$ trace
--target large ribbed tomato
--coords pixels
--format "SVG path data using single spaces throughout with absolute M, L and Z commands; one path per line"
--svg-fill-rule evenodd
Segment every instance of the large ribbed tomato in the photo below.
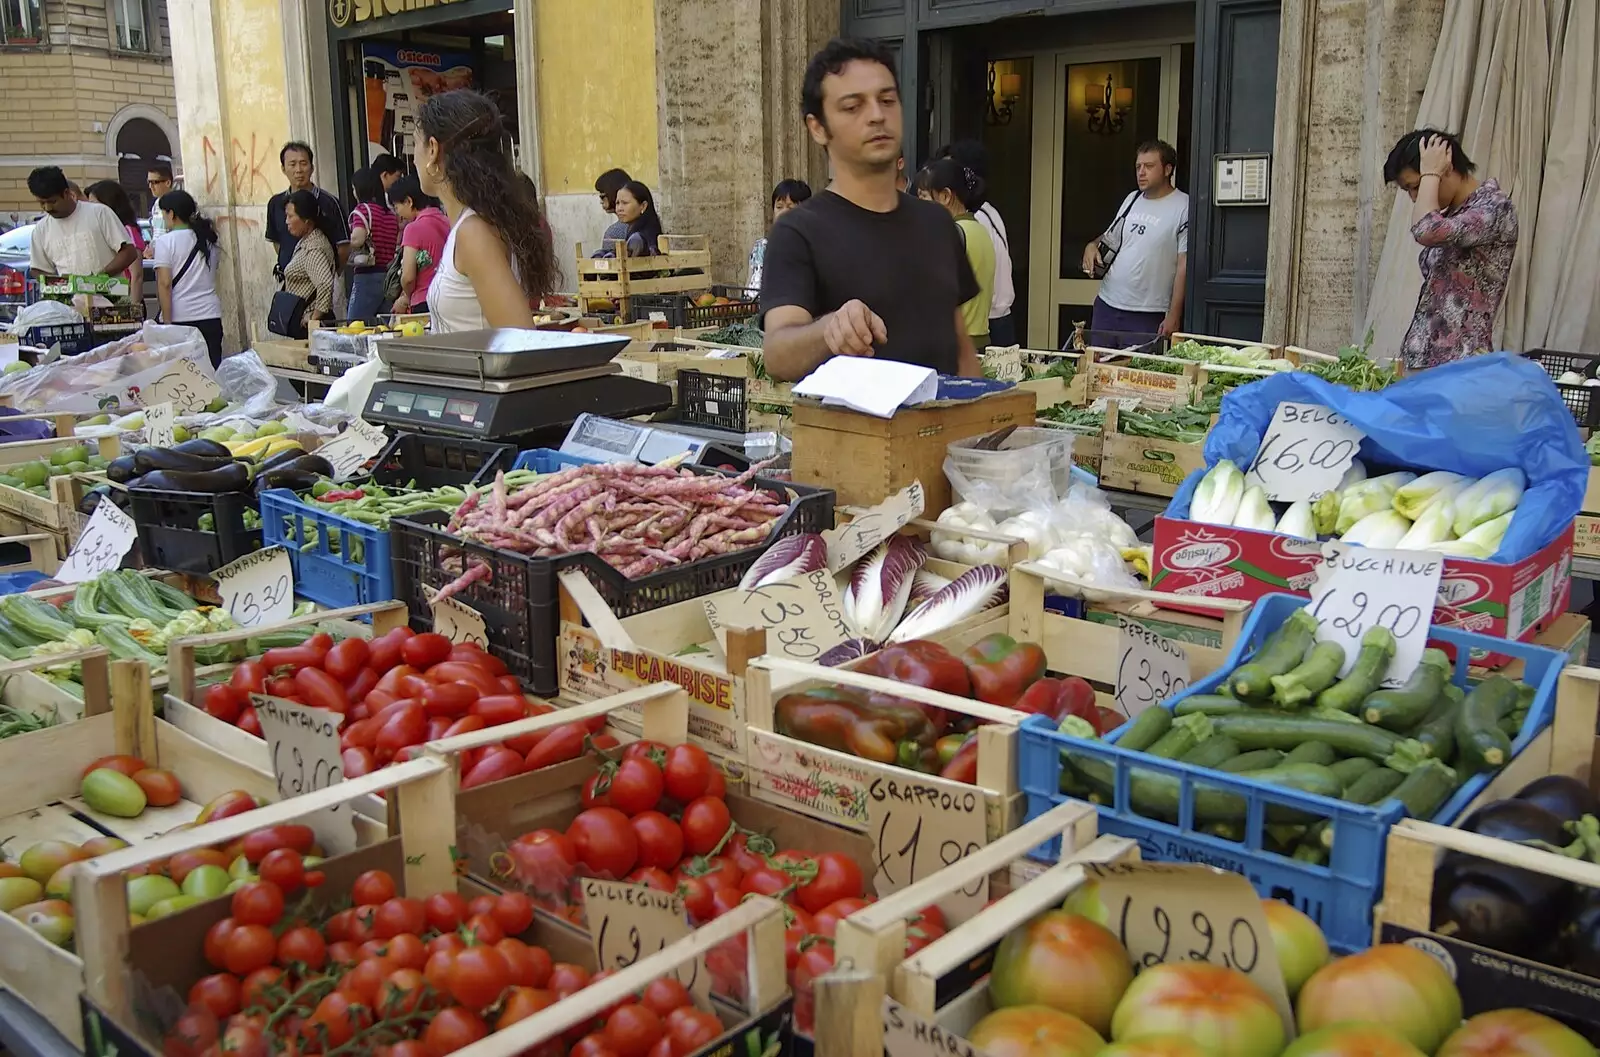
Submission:
M 1332 1026 L 1302 1035 L 1283 1052 L 1282 1057 L 1426 1057 L 1406 1039 L 1394 1032 L 1377 1025 L 1360 1023 L 1350 1023 Z
M 1092 1028 L 1076 1017 L 1045 1006 L 1031 1005 L 997 1010 L 983 1017 L 966 1036 L 977 1051 L 989 1057 L 1092 1057 L 1104 1049 L 1104 1040 Z
M 1147 967 L 1128 988 L 1113 1017 L 1111 1035 L 1116 1042 L 1153 1034 L 1177 1034 L 1191 1039 L 1215 1057 L 1276 1057 L 1285 1044 L 1284 1024 L 1275 1004 L 1259 986 L 1237 970 L 1207 963 L 1177 962 Z
M 1333 962 L 1316 972 L 1301 989 L 1296 1002 L 1297 1023 L 1302 1033 L 1343 1022 L 1364 1022 L 1382 1025 L 1403 1036 L 1419 1049 L 1430 1054 L 1461 1024 L 1462 1001 L 1449 975 L 1439 962 L 1420 950 L 1402 944 L 1382 944 Z
M 1032 1005 L 1046 1006 L 1073 1015 L 1102 1035 L 1110 1029 L 1113 1012 L 1133 978 L 1129 955 L 1113 933 L 1082 915 L 1057 910 L 1045 913 L 1004 937 L 996 953 L 989 983 L 990 998 L 996 1009 Z
M 1312 919 L 1287 903 L 1273 899 L 1262 899 L 1262 904 L 1286 990 L 1291 1000 L 1296 996 L 1306 980 L 1330 960 L 1330 953 L 1325 936 Z
M 1199 1044 L 1186 1037 L 1173 1034 L 1153 1034 L 1114 1043 L 1099 1052 L 1095 1057 L 1212 1057 Z
M 1470 1019 L 1446 1039 L 1435 1057 L 1596 1057 L 1596 1048 L 1584 1037 L 1556 1020 L 1529 1010 L 1512 1008 L 1483 1013 Z

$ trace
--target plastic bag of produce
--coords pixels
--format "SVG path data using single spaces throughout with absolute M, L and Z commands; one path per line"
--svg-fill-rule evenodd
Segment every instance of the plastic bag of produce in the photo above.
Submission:
M 1071 457 L 1073 434 L 1064 431 L 1034 427 L 1015 428 L 996 448 L 978 447 L 986 441 L 980 436 L 949 443 L 943 468 L 957 502 L 972 502 L 998 520 L 1029 510 L 1048 513 L 1071 486 Z
M 1278 405 L 1285 401 L 1319 404 L 1333 409 L 1366 434 L 1359 455 L 1369 468 L 1451 471 L 1475 479 L 1512 467 L 1524 473 L 1527 487 L 1492 560 L 1510 563 L 1530 556 L 1566 530 L 1581 509 L 1590 464 L 1572 417 L 1548 375 L 1539 364 L 1507 352 L 1466 359 L 1414 375 L 1377 392 L 1353 392 L 1302 371 L 1284 373 L 1235 389 L 1223 398 L 1220 416 L 1204 443 L 1207 467 L 1225 458 L 1247 468 Z M 1166 512 L 1169 517 L 1189 517 L 1191 500 L 1205 471 L 1197 470 L 1182 484 Z
M 193 327 L 147 323 L 134 333 L 81 354 L 0 378 L 0 392 L 13 396 L 13 406 L 25 411 L 114 412 L 139 408 L 134 392 L 158 380 L 165 372 L 181 360 L 190 360 L 206 377 L 214 376 L 203 337 Z

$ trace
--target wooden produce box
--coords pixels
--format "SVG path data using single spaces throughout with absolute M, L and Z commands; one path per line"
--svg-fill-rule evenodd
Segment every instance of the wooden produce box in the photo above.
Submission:
M 1038 406 L 1042 408 L 1064 402 L 1077 407 L 1086 406 L 1090 401 L 1088 394 L 1089 367 L 1092 362 L 1092 355 L 1080 350 L 1051 351 L 1047 350 L 1020 349 L 1022 362 L 1026 372 L 1041 375 L 1055 363 L 1064 360 L 1072 361 L 1075 369 L 1071 381 L 1056 377 L 1027 377 L 1019 383 L 1019 387 L 1034 391 L 1038 396 Z
M 1099 398 L 1116 399 L 1138 399 L 1144 408 L 1167 409 L 1192 403 L 1196 392 L 1197 364 L 1191 361 L 1152 354 L 1135 354 L 1114 350 L 1091 347 L 1084 351 L 1092 359 L 1086 370 L 1086 397 L 1091 402 Z M 1134 359 L 1174 364 L 1181 368 L 1175 374 L 1133 366 Z
M 275 337 L 270 339 L 257 339 L 252 345 L 252 349 L 266 366 L 305 372 L 313 371 L 308 361 L 309 349 L 309 340 L 297 340 Z
M 1586 557 L 1600 557 L 1600 466 L 1591 466 L 1589 470 L 1588 483 L 1580 514 L 1576 518 L 1573 548 L 1574 554 Z
M 77 503 L 81 496 L 81 485 L 77 478 L 98 482 L 104 480 L 104 472 L 90 472 L 71 476 L 63 474 L 49 477 L 50 496 L 40 496 L 21 488 L 0 484 L 0 512 L 9 513 L 45 531 L 64 533 L 73 527 L 72 516 L 77 513 Z M 0 445 L 0 472 L 8 472 L 14 467 L 41 460 L 48 461 L 53 454 L 75 447 L 90 449 L 109 461 L 120 455 L 120 441 L 116 435 L 101 436 L 92 441 L 67 435 L 55 438 Z
M 1600 886 L 1600 865 L 1463 830 L 1407 819 L 1393 826 L 1388 835 L 1382 899 L 1373 910 L 1375 942 L 1407 943 L 1424 949 L 1451 969 L 1467 1017 L 1493 1009 L 1522 1006 L 1553 1016 L 1592 1039 L 1600 1029 L 1600 980 L 1530 957 L 1503 953 L 1457 938 L 1450 929 L 1436 930 L 1431 916 L 1435 875 L 1447 851 L 1473 855 L 1510 868 L 1571 882 L 1579 899 Z M 1561 672 L 1553 722 L 1501 771 L 1463 813 L 1464 818 L 1483 805 L 1512 796 L 1532 780 L 1545 775 L 1565 775 L 1595 788 L 1596 718 L 1600 710 L 1600 670 L 1570 666 Z
M 1099 476 L 1102 487 L 1156 496 L 1172 496 L 1187 476 L 1195 470 L 1204 468 L 1204 442 L 1186 443 L 1161 438 L 1130 436 L 1118 432 L 1118 408 L 1114 400 L 1108 404 L 1102 438 L 1102 454 Z
M 801 400 L 794 404 L 794 434 L 793 475 L 796 482 L 833 487 L 839 504 L 871 506 L 919 479 L 925 492 L 924 516 L 934 518 L 951 504 L 951 489 L 942 469 L 949 443 L 1010 426 L 1033 423 L 1037 404 L 1033 392 L 1012 388 L 969 401 L 943 402 L 903 409 L 888 419 L 823 406 L 819 401 Z
M 148 668 L 142 661 L 116 661 L 111 666 L 108 692 L 105 650 L 0 665 L 0 673 L 80 658 L 85 667 L 86 715 L 83 719 L 0 741 L 0 801 L 9 815 L 0 819 L 0 835 L 10 855 L 19 855 L 35 843 L 54 839 L 76 844 L 110 835 L 135 845 L 126 854 L 137 857 L 140 847 L 163 843 L 159 835 L 193 821 L 203 804 L 236 789 L 260 799 L 277 795 L 272 774 L 256 770 L 153 716 Z M 97 918 L 84 903 L 80 879 L 73 889 L 76 952 L 52 944 L 10 914 L 0 914 L 0 984 L 23 999 L 76 1045 L 83 1046 L 77 996 L 85 988 L 85 966 L 95 945 Z M 183 799 L 168 808 L 148 807 L 138 818 L 116 818 L 89 809 L 79 794 L 81 772 L 91 761 L 110 754 L 134 754 L 153 766 L 172 770 L 182 783 Z M 115 876 L 120 929 L 127 933 L 127 913 L 122 877 Z M 100 865 L 107 856 L 87 860 L 83 870 Z M 226 913 L 226 900 L 219 900 L 219 917 Z M 253 822 L 238 830 L 244 833 L 261 823 Z
M 579 306 L 587 309 L 595 299 L 615 302 L 622 316 L 628 315 L 628 300 L 632 294 L 666 294 L 707 290 L 711 287 L 709 237 L 705 235 L 663 235 L 659 237 L 660 253 L 647 257 L 592 258 L 585 254 L 581 243 L 577 244 L 576 258 Z

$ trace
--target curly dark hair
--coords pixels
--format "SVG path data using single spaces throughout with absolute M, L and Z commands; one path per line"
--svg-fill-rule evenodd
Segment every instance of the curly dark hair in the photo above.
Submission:
M 417 118 L 424 136 L 437 140 L 444 174 L 456 199 L 479 214 L 494 227 L 511 251 L 521 286 L 533 298 L 552 292 L 556 273 L 552 245 L 542 236 L 543 222 L 537 198 L 529 182 L 518 178 L 507 149 L 509 139 L 498 106 L 484 94 L 468 89 L 457 89 L 433 95 L 421 108 Z

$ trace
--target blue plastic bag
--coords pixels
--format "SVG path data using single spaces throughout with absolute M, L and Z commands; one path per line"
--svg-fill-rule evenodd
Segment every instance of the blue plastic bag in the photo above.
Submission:
M 1373 476 L 1391 469 L 1444 470 L 1476 477 L 1515 466 L 1525 473 L 1528 486 L 1493 561 L 1509 564 L 1529 557 L 1565 531 L 1581 511 L 1590 465 L 1573 417 L 1542 366 L 1510 352 L 1465 359 L 1411 376 L 1379 392 L 1354 392 L 1302 371 L 1285 372 L 1235 389 L 1223 398 L 1219 419 L 1204 442 L 1207 469 L 1224 457 L 1247 469 L 1279 403 L 1287 401 L 1325 405 L 1366 433 L 1359 455 Z M 1192 494 L 1206 471 L 1198 470 L 1183 482 L 1166 512 L 1169 517 L 1187 518 Z

